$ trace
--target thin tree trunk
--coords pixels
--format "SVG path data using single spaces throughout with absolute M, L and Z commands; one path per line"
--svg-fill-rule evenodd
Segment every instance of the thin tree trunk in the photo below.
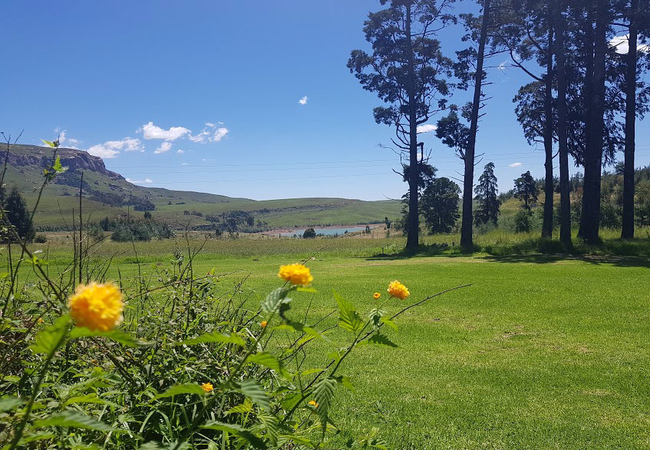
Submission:
M 408 87 L 409 109 L 409 162 L 410 166 L 409 187 L 409 204 L 406 248 L 411 249 L 417 248 L 419 244 L 419 225 L 418 192 L 419 171 L 418 162 L 417 129 L 417 98 L 416 100 L 413 60 L 413 52 L 411 38 L 411 4 L 407 1 L 406 10 L 406 23 L 408 66 Z
M 470 120 L 470 130 L 468 140 L 468 148 L 466 149 L 464 161 L 464 176 L 463 205 L 461 229 L 461 247 L 466 251 L 473 251 L 473 216 L 472 212 L 474 165 L 476 140 L 483 75 L 483 67 L 486 41 L 487 39 L 487 29 L 489 21 L 490 5 L 490 0 L 484 0 L 483 17 L 477 59 L 477 66 L 471 115 Z
M 626 104 L 625 127 L 625 150 L 623 196 L 622 230 L 621 239 L 634 239 L 634 198 L 635 194 L 634 173 L 635 143 L 635 120 L 636 98 L 636 81 L 637 47 L 638 33 L 637 29 L 636 18 L 638 7 L 638 0 L 631 0 L 630 4 L 629 27 L 629 46 L 626 71 Z
M 542 232 L 542 238 L 552 238 L 553 226 L 553 198 L 554 194 L 553 171 L 553 120 L 552 99 L 553 77 L 553 53 L 552 49 L 553 37 L 553 28 L 549 19 L 547 59 L 546 63 L 545 92 L 544 104 L 545 114 L 544 146 L 545 148 L 545 193 L 544 210 Z
M 583 200 L 585 205 L 583 209 L 584 217 L 583 239 L 590 244 L 596 244 L 600 242 L 599 235 L 601 191 L 601 177 L 603 154 L 605 93 L 605 57 L 607 47 L 606 34 L 606 13 L 607 3 L 603 0 L 599 0 L 597 4 L 595 36 L 594 41 L 594 63 L 591 117 L 592 123 L 590 137 L 590 143 L 587 156 L 589 161 L 588 167 L 591 173 L 588 181 L 585 185 Z
M 589 215 L 588 209 L 591 202 L 589 188 L 593 171 L 590 155 L 593 151 L 592 147 L 593 143 L 592 137 L 593 115 L 593 87 L 594 53 L 593 10 L 593 6 L 588 2 L 586 15 L 588 27 L 586 31 L 585 54 L 584 106 L 585 108 L 585 134 L 583 158 L 582 164 L 584 169 L 582 202 L 581 207 L 580 224 L 577 236 L 583 238 L 587 227 L 586 222 Z
M 555 24 L 556 32 L 556 44 L 555 49 L 557 68 L 558 100 L 558 133 L 559 143 L 560 189 L 561 204 L 560 217 L 560 240 L 568 251 L 572 248 L 569 185 L 568 149 L 567 142 L 567 115 L 566 92 L 565 55 L 564 35 L 565 23 L 562 14 L 562 7 L 561 0 L 556 0 Z

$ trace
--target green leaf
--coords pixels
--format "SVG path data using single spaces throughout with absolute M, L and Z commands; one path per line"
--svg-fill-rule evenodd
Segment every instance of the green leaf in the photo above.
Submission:
M 334 394 L 334 389 L 336 384 L 336 380 L 329 378 L 323 378 L 315 387 L 314 391 L 315 401 L 319 404 L 316 410 L 320 419 L 323 432 L 325 432 L 328 421 L 328 413 Z
M 370 344 L 379 345 L 381 345 L 393 347 L 398 347 L 396 344 L 391 341 L 386 336 L 379 333 L 378 333 L 376 334 L 375 334 L 370 338 L 366 341 Z
M 125 346 L 132 347 L 150 345 L 150 343 L 140 340 L 122 331 L 116 329 L 108 331 L 92 330 L 85 327 L 75 327 L 70 334 L 70 338 L 72 339 L 84 337 L 105 337 L 113 340 Z
M 290 292 L 291 288 L 288 289 L 283 287 L 279 287 L 272 291 L 261 304 L 261 307 L 263 311 L 269 314 L 276 312 L 280 305 L 284 303 L 288 304 L 291 300 L 290 298 L 286 298 L 287 294 Z
M 388 318 L 384 317 L 381 317 L 380 321 L 393 329 L 393 330 L 398 331 L 398 327 L 396 323 Z
M 235 389 L 248 397 L 256 403 L 261 407 L 266 410 L 270 410 L 270 402 L 267 394 L 261 385 L 260 385 L 254 380 L 249 379 L 242 382 L 238 385 L 236 385 Z
M 60 317 L 51 325 L 38 332 L 35 338 L 35 343 L 29 347 L 35 353 L 50 354 L 57 346 L 68 331 L 68 325 L 70 321 L 70 316 L 66 314 Z
M 42 420 L 38 420 L 34 422 L 34 427 L 37 428 L 41 427 L 58 426 L 80 428 L 92 430 L 108 432 L 113 431 L 117 431 L 110 426 L 78 411 L 67 410 L 63 412 L 52 415 Z
M 200 428 L 216 430 L 229 433 L 239 437 L 247 441 L 256 449 L 267 449 L 268 447 L 264 441 L 239 425 L 235 424 L 231 424 L 215 421 L 204 425 Z
M 190 339 L 177 344 L 178 345 L 195 345 L 205 343 L 212 343 L 216 342 L 225 343 L 231 343 L 242 347 L 246 347 L 246 344 L 242 337 L 235 333 L 231 334 L 220 333 L 216 331 L 204 334 L 196 338 Z
M 87 394 L 82 396 L 78 396 L 72 397 L 67 400 L 63 403 L 63 406 L 67 406 L 71 404 L 87 403 L 107 405 L 112 407 L 119 408 L 117 404 L 98 397 L 96 393 Z
M 185 394 L 205 396 L 206 393 L 201 386 L 197 384 L 190 383 L 188 384 L 183 384 L 175 385 L 171 387 L 164 392 L 155 396 L 155 399 L 165 398 L 177 395 Z
M 41 141 L 50 147 L 55 148 L 53 147 L 57 147 L 56 146 L 53 142 L 41 139 Z
M 334 291 L 334 296 L 337 302 L 339 309 L 339 326 L 355 334 L 361 330 L 363 326 L 363 321 L 354 308 L 354 306 L 335 292 Z
M 53 166 L 52 167 L 53 170 L 57 173 L 63 173 L 68 170 L 68 167 L 63 167 L 60 161 L 60 156 L 57 156 L 57 157 Z
M 25 403 L 24 400 L 17 397 L 7 396 L 9 397 L 4 397 L 0 398 L 0 413 L 12 410 L 17 407 Z
M 259 352 L 259 353 L 252 355 L 247 358 L 247 362 L 255 363 L 269 368 L 275 371 L 284 375 L 287 375 L 287 373 L 284 369 L 280 361 L 276 357 L 271 354 L 267 352 Z
M 336 377 L 331 377 L 335 380 L 340 384 L 341 384 L 351 391 L 355 392 L 354 386 L 353 385 L 348 377 L 342 376 L 334 376 Z
M 247 414 L 253 411 L 253 405 L 252 401 L 248 398 L 247 397 L 243 403 L 234 407 L 229 410 L 226 414 Z

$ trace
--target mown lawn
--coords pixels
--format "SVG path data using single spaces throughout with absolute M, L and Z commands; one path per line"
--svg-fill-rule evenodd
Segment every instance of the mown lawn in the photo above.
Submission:
M 202 275 L 213 267 L 224 276 L 220 284 L 226 293 L 246 278 L 242 294 L 252 309 L 270 289 L 278 285 L 277 266 L 314 255 L 309 262 L 318 294 L 298 294 L 290 315 L 297 317 L 308 308 L 312 323 L 335 309 L 332 289 L 354 303 L 363 316 L 378 302 L 371 298 L 374 291 L 385 293 L 387 283 L 396 278 L 408 286 L 413 296 L 406 301 L 390 300 L 385 308 L 391 314 L 410 302 L 466 283 L 471 286 L 440 296 L 398 317 L 399 332 L 386 331 L 399 348 L 361 346 L 347 359 L 341 373 L 353 379 L 355 393 L 339 387 L 333 420 L 341 430 L 340 449 L 350 436 L 360 436 L 376 426 L 392 449 L 464 448 L 650 448 L 650 262 L 645 258 L 603 257 L 491 256 L 371 257 L 386 242 L 342 244 L 319 251 L 318 242 L 300 245 L 287 240 L 286 249 L 276 244 L 242 242 L 242 246 L 260 245 L 257 257 L 252 246 L 225 252 L 216 245 L 195 260 L 195 272 Z M 306 365 L 320 368 L 327 353 L 345 344 L 343 330 L 335 330 L 331 335 L 332 343 L 315 343 Z M 171 246 L 149 252 L 139 246 L 142 269 L 149 274 L 169 264 Z M 136 273 L 135 257 L 123 255 L 117 258 L 109 275 L 115 277 L 118 266 L 124 278 Z M 64 254 L 55 252 L 51 271 L 60 269 Z M 318 324 L 321 329 L 336 323 L 335 315 Z

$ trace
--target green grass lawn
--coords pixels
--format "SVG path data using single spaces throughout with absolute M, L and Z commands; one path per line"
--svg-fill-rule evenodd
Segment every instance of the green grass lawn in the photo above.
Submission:
M 221 289 L 231 291 L 245 278 L 243 295 L 252 307 L 272 288 L 278 286 L 277 266 L 309 258 L 317 294 L 298 294 L 290 315 L 297 316 L 309 305 L 312 322 L 334 310 L 333 289 L 352 302 L 363 316 L 377 303 L 371 296 L 376 291 L 384 293 L 388 283 L 396 278 L 408 286 L 412 294 L 408 301 L 390 300 L 385 308 L 391 314 L 407 303 L 469 282 L 472 286 L 451 292 L 410 310 L 398 318 L 399 332 L 386 332 L 399 348 L 361 346 L 347 359 L 340 373 L 353 379 L 355 394 L 339 387 L 333 419 L 342 431 L 337 441 L 342 449 L 347 438 L 362 435 L 375 426 L 392 449 L 462 448 L 650 448 L 650 262 L 645 258 L 596 256 L 568 258 L 534 255 L 512 256 L 465 256 L 449 255 L 407 258 L 371 256 L 400 243 L 395 240 L 321 240 L 213 241 L 196 261 L 195 272 L 202 275 L 213 267 L 222 274 Z M 169 263 L 173 242 L 138 244 L 138 258 L 145 273 L 151 274 Z M 113 252 L 119 254 L 108 277 L 116 277 L 117 267 L 125 278 L 137 273 L 131 244 L 107 244 L 97 252 L 98 260 Z M 331 333 L 332 344 L 317 343 L 306 364 L 320 368 L 327 353 L 346 344 L 342 329 Z M 53 273 L 61 269 L 67 257 L 62 248 L 52 248 L 50 268 Z M 323 328 L 337 323 L 334 315 L 318 325 Z

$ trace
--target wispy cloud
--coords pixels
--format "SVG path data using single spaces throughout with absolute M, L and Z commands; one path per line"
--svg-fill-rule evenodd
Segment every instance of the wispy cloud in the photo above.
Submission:
M 67 130 L 61 130 L 60 128 L 56 128 L 54 132 L 59 134 L 59 143 L 61 147 L 76 149 L 79 149 L 78 145 L 82 142 L 77 139 L 71 138 L 67 136 Z
M 183 127 L 171 127 L 166 130 L 155 125 L 151 121 L 137 130 L 137 132 L 142 132 L 144 139 L 148 140 L 151 139 L 158 139 L 168 141 L 174 141 L 192 133 L 190 129 Z
M 417 126 L 417 133 L 419 134 L 426 133 L 437 130 L 437 126 L 432 124 L 425 124 Z
M 189 138 L 192 142 L 200 143 L 213 142 L 218 142 L 224 137 L 228 134 L 229 130 L 224 127 L 218 127 L 218 125 L 222 125 L 221 121 L 218 123 L 206 122 L 206 127 L 199 133 L 195 135 L 190 135 Z
M 308 97 L 306 96 L 304 96 L 297 102 L 301 105 L 306 105 L 308 100 Z
M 130 178 L 126 178 L 126 181 L 135 184 L 151 184 L 153 181 L 151 179 L 147 178 L 144 179 L 146 180 L 131 180 Z
M 120 140 L 107 141 L 102 144 L 98 144 L 91 147 L 86 151 L 90 154 L 105 159 L 115 158 L 121 151 L 144 151 L 141 141 L 137 138 L 125 137 L 124 139 Z
M 509 167 L 514 168 L 521 166 L 522 166 L 522 163 L 520 162 L 513 162 L 515 163 L 509 164 Z
M 178 149 L 176 153 L 179 154 L 183 154 L 185 153 L 184 150 L 180 149 Z
M 167 142 L 163 142 L 158 148 L 154 150 L 154 154 L 158 154 L 167 152 L 172 149 L 172 144 L 173 143 L 165 141 Z

